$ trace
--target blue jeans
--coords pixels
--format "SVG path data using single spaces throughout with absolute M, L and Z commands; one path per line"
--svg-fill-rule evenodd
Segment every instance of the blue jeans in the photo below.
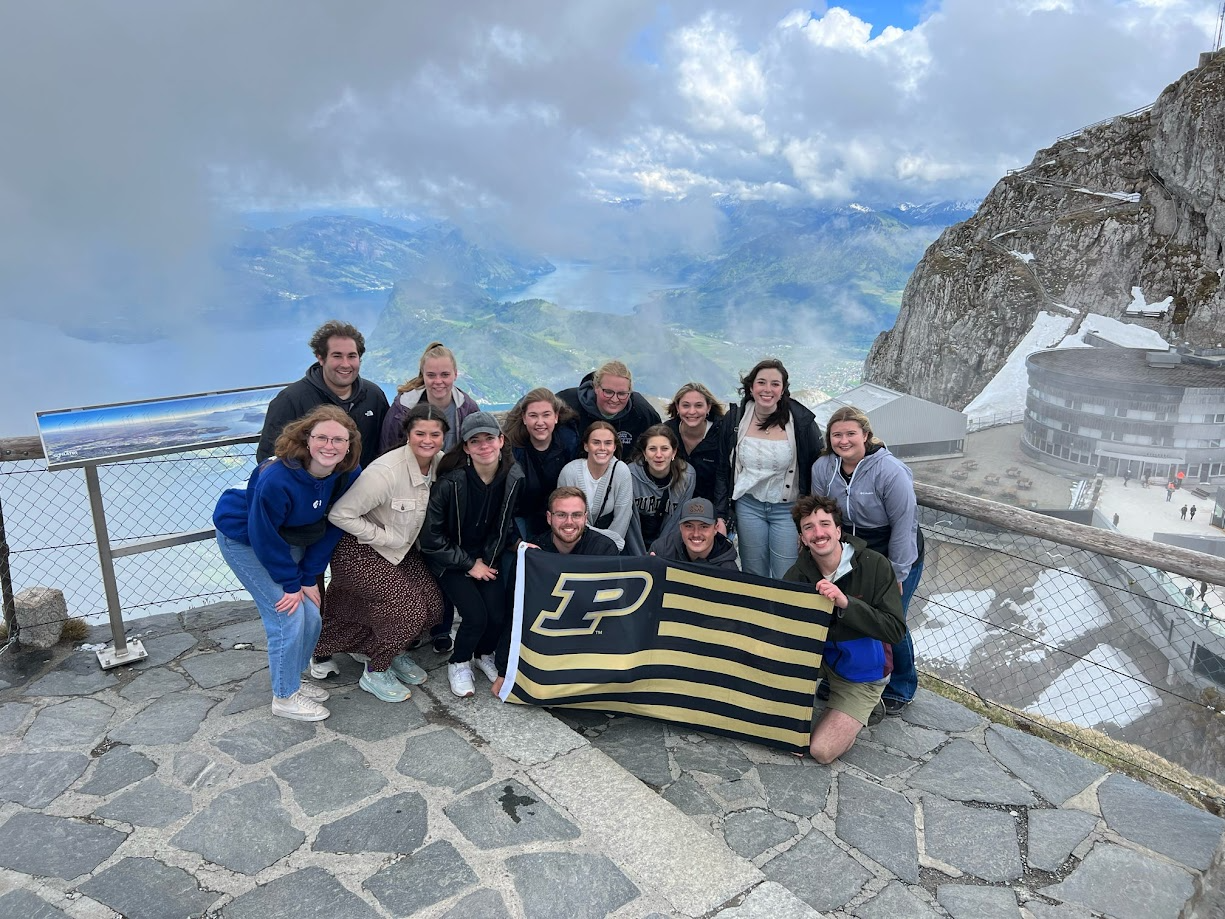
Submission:
M 283 587 L 274 581 L 249 546 L 217 532 L 217 540 L 222 556 L 239 580 L 252 596 L 262 619 L 267 637 L 270 674 L 274 698 L 288 698 L 300 689 L 302 672 L 308 667 L 321 630 L 321 618 L 319 608 L 305 598 L 292 614 L 279 613 L 274 606 L 285 593 Z M 295 559 L 300 560 L 305 550 L 298 547 L 290 547 Z
M 911 635 L 908 628 L 901 642 L 892 646 L 893 652 L 893 670 L 888 683 L 883 693 L 884 697 L 893 698 L 908 702 L 913 699 L 918 687 L 918 678 Z M 909 605 L 919 583 L 923 569 L 923 561 L 918 559 L 902 585 L 902 602 L 904 618 L 907 617 Z
M 742 571 L 766 577 L 781 579 L 785 573 L 796 561 L 798 553 L 798 533 L 791 515 L 792 503 L 765 503 L 745 494 L 734 502 L 738 552 Z

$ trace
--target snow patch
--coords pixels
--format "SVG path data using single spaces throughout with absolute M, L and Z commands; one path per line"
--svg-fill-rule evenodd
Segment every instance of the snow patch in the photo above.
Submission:
M 1041 310 L 1030 330 L 1012 351 L 1004 365 L 984 388 L 962 411 L 973 421 L 977 417 L 1018 413 L 1025 410 L 1028 379 L 1025 361 L 1030 354 L 1056 346 L 1072 324 L 1072 317 L 1055 315 Z
M 1016 609 L 1037 639 L 1058 647 L 1076 639 L 1094 629 L 1106 625 L 1110 620 L 1109 613 L 1089 582 L 1073 569 L 1044 570 L 1033 587 L 1033 597 Z
M 1073 189 L 1077 192 L 1133 203 L 1139 203 L 1141 197 L 1140 193 L 1128 192 L 1106 192 L 1098 191 L 1082 187 Z
M 1087 656 L 1062 672 L 1027 711 L 1090 728 L 1109 722 L 1123 728 L 1161 703 L 1158 694 L 1145 683 L 1143 675 L 1126 654 L 1110 645 L 1097 645 Z
M 1140 326 L 1090 312 L 1082 321 L 1078 332 L 1064 340 L 1059 347 L 1077 347 L 1086 345 L 1084 338 L 1085 334 L 1090 333 L 1121 347 L 1147 350 L 1168 351 L 1170 346 L 1158 332 Z
M 911 632 L 918 658 L 932 661 L 939 660 L 962 668 L 968 663 L 971 653 L 986 638 L 989 626 L 982 620 L 995 599 L 995 590 L 976 591 L 968 590 L 933 595 L 927 598 L 924 611 L 928 618 L 924 624 Z
M 1164 299 L 1155 303 L 1148 303 L 1139 285 L 1131 288 L 1132 300 L 1125 311 L 1130 315 L 1139 315 L 1153 317 L 1164 316 L 1169 310 L 1172 305 L 1172 296 L 1168 296 Z
M 1009 250 L 1010 254 L 1017 258 L 1019 260 L 1027 264 L 1031 262 L 1036 258 L 1032 253 L 1024 253 L 1014 250 Z

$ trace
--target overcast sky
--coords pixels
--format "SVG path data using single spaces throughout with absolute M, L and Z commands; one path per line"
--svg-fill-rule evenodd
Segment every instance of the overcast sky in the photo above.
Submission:
M 1002 174 L 1066 131 L 1149 103 L 1215 40 L 1217 0 L 886 0 L 798 10 L 788 2 L 618 2 L 331 0 L 129 0 L 71 4 L 50 0 L 0 6 L 0 233 L 0 320 L 65 321 L 103 313 L 169 328 L 210 297 L 211 244 L 242 208 L 357 204 L 393 207 L 498 225 L 535 250 L 562 256 L 583 245 L 598 202 L 626 198 L 708 198 L 714 193 L 827 202 L 980 198 Z M 698 208 L 690 229 L 705 233 Z

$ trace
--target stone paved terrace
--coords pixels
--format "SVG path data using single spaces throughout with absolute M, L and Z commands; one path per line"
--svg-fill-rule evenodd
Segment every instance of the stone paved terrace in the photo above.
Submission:
M 887 719 L 832 769 L 763 748 L 635 719 L 575 712 L 561 717 L 494 701 L 482 681 L 472 701 L 450 696 L 438 656 L 420 652 L 432 679 L 401 706 L 380 703 L 355 687 L 360 666 L 341 656 L 328 722 L 307 724 L 272 718 L 262 630 L 250 604 L 234 603 L 136 622 L 150 660 L 104 673 L 90 652 L 7 652 L 0 660 L 0 916 L 7 919 L 223 917 L 227 919 L 372 919 L 376 917 L 720 917 L 726 919 L 801 919 L 805 917 L 1027 919 L 1176 919 L 1216 864 L 1225 821 L 1025 734 L 995 726 L 955 704 L 923 692 L 902 718 Z

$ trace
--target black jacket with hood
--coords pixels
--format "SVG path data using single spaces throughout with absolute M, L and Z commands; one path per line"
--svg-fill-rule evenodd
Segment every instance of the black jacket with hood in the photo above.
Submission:
M 469 497 L 466 465 L 454 469 L 441 476 L 431 489 L 425 523 L 419 536 L 420 549 L 427 563 L 437 577 L 449 569 L 466 573 L 473 567 L 478 557 L 491 567 L 497 567 L 502 553 L 517 544 L 518 539 L 514 519 L 514 511 L 523 480 L 523 473 L 517 463 L 509 462 L 497 473 L 506 477 L 504 492 L 496 523 L 488 529 L 478 555 L 461 546 L 460 536 L 464 520 L 464 508 Z
M 634 443 L 646 429 L 661 422 L 660 416 L 648 400 L 633 390 L 623 409 L 611 418 L 606 418 L 600 411 L 596 402 L 594 382 L 594 371 L 584 377 L 579 386 L 561 391 L 557 395 L 578 414 L 578 418 L 572 425 L 579 435 L 581 449 L 583 434 L 591 423 L 601 420 L 608 421 L 617 430 L 619 443 L 618 458 L 626 460 L 632 452 Z
M 319 405 L 336 405 L 348 414 L 355 423 L 362 438 L 361 466 L 366 468 L 379 454 L 379 443 L 382 424 L 388 408 L 387 398 L 379 387 L 358 376 L 354 381 L 350 400 L 342 400 L 329 389 L 322 375 L 322 367 L 316 362 L 307 369 L 302 379 L 291 384 L 274 397 L 267 410 L 256 454 L 257 464 L 273 456 L 276 439 L 287 424 L 304 416 Z

